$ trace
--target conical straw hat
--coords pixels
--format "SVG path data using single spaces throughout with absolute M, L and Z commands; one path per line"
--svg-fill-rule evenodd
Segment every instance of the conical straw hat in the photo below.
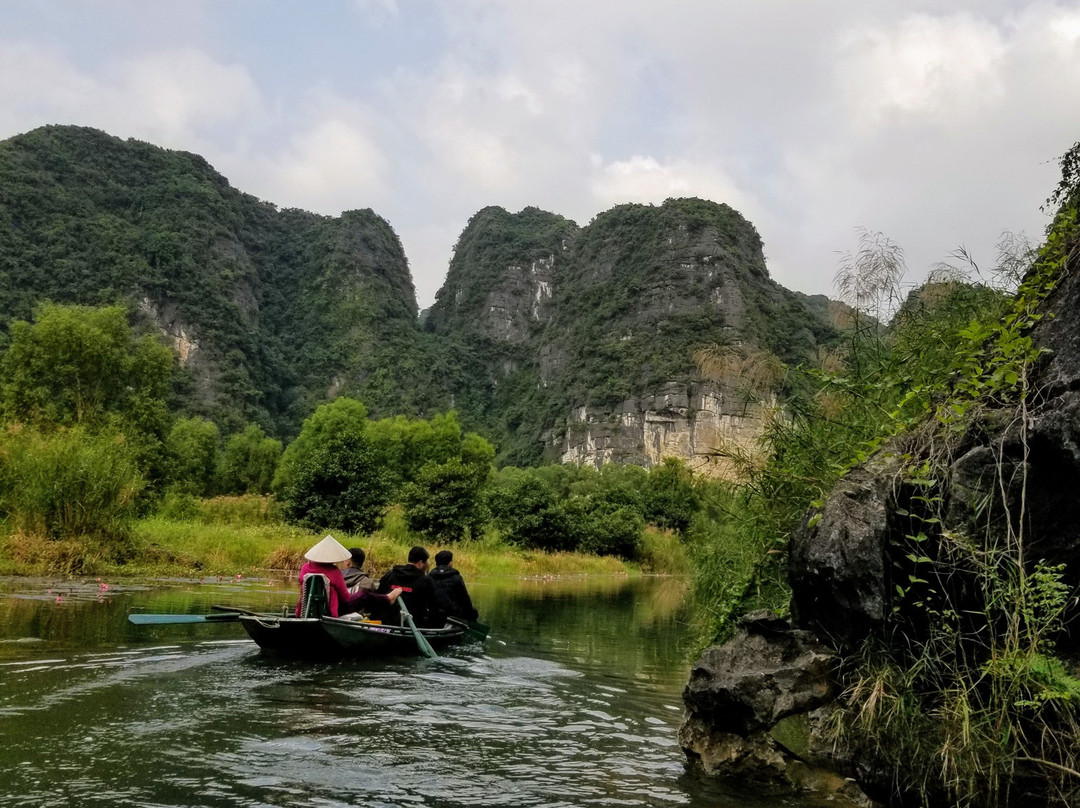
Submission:
M 305 558 L 313 562 L 322 563 L 336 563 L 351 558 L 351 552 L 329 534 L 325 538 L 308 550 L 305 554 Z

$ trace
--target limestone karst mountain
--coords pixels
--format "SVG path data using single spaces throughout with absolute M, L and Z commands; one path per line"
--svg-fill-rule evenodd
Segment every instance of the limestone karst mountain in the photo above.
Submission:
M 722 440 L 746 438 L 756 430 L 756 407 L 736 390 L 702 379 L 693 360 L 698 349 L 719 344 L 770 351 L 787 361 L 800 362 L 837 336 L 823 316 L 829 302 L 792 293 L 768 278 L 759 237 L 752 225 L 730 207 L 697 199 L 677 199 L 659 206 L 623 205 L 603 213 L 583 229 L 561 217 L 530 207 L 515 215 L 494 207 L 477 213 L 460 238 L 447 280 L 427 320 L 427 328 L 465 346 L 484 360 L 495 412 L 507 437 L 508 456 L 519 461 L 534 461 L 542 451 L 548 458 L 596 464 L 611 460 L 651 464 L 666 455 L 701 457 Z
M 587 227 L 533 207 L 514 214 L 493 206 L 476 213 L 462 233 L 437 301 L 420 321 L 407 259 L 390 224 L 370 210 L 351 210 L 336 218 L 276 207 L 235 189 L 200 157 L 79 127 L 49 126 L 0 142 L 0 225 L 7 236 L 0 248 L 0 335 L 13 319 L 30 317 L 40 300 L 90 304 L 127 302 L 134 318 L 162 333 L 175 348 L 181 368 L 174 400 L 179 411 L 207 415 L 229 430 L 251 420 L 286 438 L 318 403 L 339 394 L 357 396 L 376 414 L 427 414 L 456 406 L 467 426 L 482 430 L 498 444 L 503 462 L 530 463 L 546 458 L 595 463 L 613 460 L 651 464 L 666 455 L 698 457 L 721 440 L 753 431 L 753 409 L 737 391 L 701 378 L 693 357 L 699 348 L 718 344 L 768 350 L 787 361 L 800 361 L 836 337 L 823 314 L 829 301 L 791 293 L 768 278 L 759 237 L 750 223 L 728 206 L 694 199 L 669 200 L 661 206 L 623 205 L 598 215 Z

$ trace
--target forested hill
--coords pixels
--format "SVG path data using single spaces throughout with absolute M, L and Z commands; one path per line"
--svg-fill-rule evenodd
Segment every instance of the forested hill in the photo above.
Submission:
M 712 426 L 743 413 L 746 404 L 703 383 L 694 358 L 701 349 L 722 345 L 748 352 L 767 352 L 789 363 L 803 362 L 838 336 L 828 322 L 828 299 L 792 293 L 769 278 L 758 233 L 748 221 L 729 206 L 697 199 L 672 199 L 659 206 L 628 204 L 601 213 L 584 229 L 559 216 L 529 207 L 515 215 L 498 208 L 486 208 L 475 215 L 459 239 L 446 281 L 428 315 L 425 327 L 450 340 L 460 342 L 484 361 L 490 389 L 488 417 L 500 423 L 504 455 L 520 463 L 535 461 L 541 454 L 592 463 L 610 459 L 652 463 L 665 453 L 684 454 L 702 428 L 701 410 L 709 407 Z
M 483 431 L 500 447 L 500 459 L 523 463 L 567 455 L 567 445 L 582 423 L 655 423 L 656 401 L 690 419 L 713 393 L 698 385 L 694 351 L 715 344 L 767 349 L 787 361 L 801 361 L 835 336 L 823 317 L 827 301 L 790 293 L 769 278 L 754 227 L 730 207 L 697 199 L 670 200 L 662 206 L 626 205 L 604 212 L 586 227 L 533 207 L 514 214 L 493 206 L 476 213 L 459 239 L 444 287 L 421 327 L 407 260 L 390 224 L 370 210 L 349 211 L 336 218 L 276 207 L 235 189 L 200 157 L 83 128 L 48 125 L 0 144 L 0 348 L 12 319 L 28 319 L 40 301 L 87 304 L 127 303 L 134 319 L 168 337 L 181 360 L 173 408 L 210 417 L 228 432 L 254 420 L 281 438 L 291 437 L 318 403 L 343 393 L 363 400 L 373 415 L 427 415 L 456 406 L 466 427 Z M 616 449 L 603 457 L 649 462 L 641 441 L 654 440 L 654 455 L 670 446 L 642 433 L 608 435 Z M 592 447 L 596 435 L 586 430 L 580 439 Z
M 170 336 L 183 364 L 177 395 L 180 410 L 210 416 L 227 429 L 254 420 L 283 435 L 297 430 L 302 417 L 331 393 L 348 392 L 366 399 L 375 413 L 443 408 L 447 402 L 424 385 L 415 296 L 405 256 L 391 225 L 370 210 L 349 211 L 337 218 L 278 208 L 235 189 L 200 156 L 119 139 L 89 128 L 47 126 L 0 143 L 0 333 L 12 319 L 27 319 L 39 301 L 91 304 L 123 302 Z

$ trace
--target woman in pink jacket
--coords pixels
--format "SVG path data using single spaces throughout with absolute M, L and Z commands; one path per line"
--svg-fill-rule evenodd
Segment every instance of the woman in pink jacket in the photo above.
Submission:
M 346 585 L 343 573 L 337 564 L 342 564 L 351 557 L 351 552 L 329 535 L 305 553 L 306 562 L 301 568 L 299 576 L 302 591 L 305 577 L 310 574 L 321 574 L 327 577 L 329 584 L 329 616 L 335 617 L 362 609 L 365 605 L 384 604 L 393 604 L 402 590 L 395 590 L 386 595 L 363 590 L 351 595 Z M 301 612 L 302 598 L 297 604 L 295 612 L 298 617 Z

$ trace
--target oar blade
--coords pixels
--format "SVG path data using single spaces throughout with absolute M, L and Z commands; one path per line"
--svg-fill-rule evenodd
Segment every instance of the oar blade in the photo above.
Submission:
M 132 623 L 138 625 L 158 625 L 192 623 L 221 622 L 231 622 L 237 620 L 239 615 L 235 614 L 216 614 L 206 615 L 184 614 L 158 614 L 136 613 L 129 615 L 128 619 Z

